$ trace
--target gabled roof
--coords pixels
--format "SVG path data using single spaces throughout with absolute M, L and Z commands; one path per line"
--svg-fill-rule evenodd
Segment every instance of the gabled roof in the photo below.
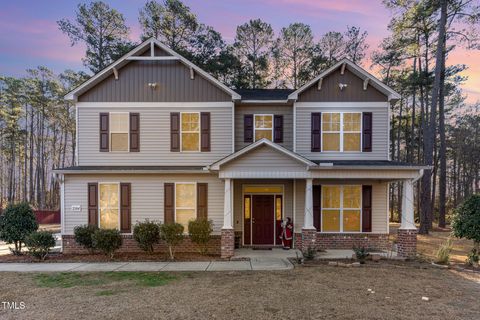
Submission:
M 331 67 L 326 70 L 316 77 L 295 91 L 291 93 L 288 97 L 289 100 L 298 100 L 298 95 L 316 83 L 322 78 L 327 76 L 345 64 L 349 71 L 353 73 L 363 80 L 369 79 L 369 85 L 371 85 L 381 92 L 387 96 L 389 101 L 396 100 L 400 99 L 400 95 L 394 90 L 382 82 L 374 76 L 364 69 L 357 65 L 349 59 L 345 58 L 340 61 Z
M 261 139 L 249 145 L 210 165 L 207 169 L 214 170 L 220 170 L 220 166 L 225 164 L 249 152 L 262 146 L 267 146 L 272 148 L 308 166 L 317 166 L 315 163 L 302 156 L 279 145 L 265 138 Z
M 232 96 L 232 100 L 239 100 L 240 96 L 238 93 L 228 87 L 205 71 L 188 60 L 161 42 L 154 38 L 150 38 L 142 43 L 120 58 L 96 74 L 73 90 L 65 95 L 65 100 L 75 100 L 82 94 L 109 76 L 116 70 L 124 66 L 131 61 L 127 59 L 145 50 L 148 46 L 152 47 L 157 46 L 188 67 L 193 69 L 193 70 L 207 79 L 224 91 Z

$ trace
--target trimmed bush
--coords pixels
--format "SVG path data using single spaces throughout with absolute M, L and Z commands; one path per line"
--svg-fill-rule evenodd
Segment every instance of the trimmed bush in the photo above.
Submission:
M 28 203 L 24 202 L 17 204 L 9 205 L 0 217 L 0 240 L 4 241 L 8 244 L 14 244 L 15 248 L 11 250 L 14 255 L 21 255 L 22 244 L 28 235 L 38 229 L 38 223 L 37 223 L 32 209 Z
M 480 252 L 480 194 L 474 194 L 465 200 L 455 211 L 452 223 L 453 235 L 459 238 L 465 238 L 474 241 L 474 249 L 478 252 Z
M 208 243 L 211 238 L 211 234 L 213 231 L 213 222 L 204 218 L 197 218 L 199 219 L 189 221 L 188 228 L 191 241 L 195 243 L 199 246 L 199 250 L 202 255 L 208 254 Z
M 89 251 L 90 254 L 94 254 L 95 248 L 93 241 L 93 237 L 94 233 L 98 230 L 98 227 L 93 225 L 81 225 L 83 226 L 78 226 L 74 228 L 74 238 L 77 243 L 82 246 Z
M 161 233 L 161 237 L 166 243 L 169 249 L 170 259 L 174 261 L 175 247 L 183 242 L 184 236 L 183 234 L 184 230 L 184 226 L 178 223 L 169 223 L 167 224 L 162 224 L 160 227 Z
M 52 233 L 47 231 L 35 231 L 28 236 L 25 240 L 25 244 L 29 251 L 29 254 L 36 258 L 44 261 L 49 252 L 51 248 L 55 247 L 55 241 L 54 237 Z
M 113 259 L 115 251 L 116 251 L 121 247 L 123 240 L 120 231 L 115 229 L 98 229 L 93 235 L 93 244 L 95 248 L 103 252 L 107 256 L 111 259 Z
M 145 222 L 139 222 L 134 226 L 133 233 L 134 238 L 137 242 L 139 247 L 143 250 L 149 253 L 153 253 L 154 249 L 154 245 L 160 243 L 160 228 L 159 224 L 153 221 L 146 219 Z

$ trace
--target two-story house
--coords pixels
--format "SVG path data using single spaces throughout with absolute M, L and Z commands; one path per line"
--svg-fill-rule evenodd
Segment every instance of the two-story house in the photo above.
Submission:
M 77 163 L 72 167 L 54 170 L 61 186 L 63 252 L 80 251 L 73 238 L 73 230 L 77 225 L 92 224 L 104 228 L 118 228 L 124 235 L 124 250 L 139 250 L 132 238 L 133 224 L 146 219 L 167 223 L 176 221 L 188 228 L 188 221 L 197 217 L 206 217 L 214 222 L 214 233 L 211 249 L 225 257 L 232 257 L 235 246 L 276 246 L 280 244 L 279 233 L 280 221 L 290 216 L 294 224 L 294 243 L 297 248 L 317 247 L 351 249 L 354 245 L 381 248 L 387 248 L 389 229 L 388 217 L 389 182 L 403 180 L 403 209 L 398 241 L 398 254 L 407 256 L 415 252 L 416 231 L 413 219 L 413 184 L 422 174 L 423 166 L 389 161 L 389 105 L 400 98 L 397 93 L 360 67 L 348 60 L 342 60 L 297 90 L 233 90 L 155 39 L 149 39 L 69 93 L 65 98 L 76 103 L 77 131 Z M 181 250 L 194 250 L 187 238 Z

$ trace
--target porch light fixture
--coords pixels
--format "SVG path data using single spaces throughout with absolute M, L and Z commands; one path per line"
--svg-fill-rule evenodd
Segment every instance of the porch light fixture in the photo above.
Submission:
M 148 83 L 148 86 L 153 89 L 155 89 L 156 88 L 158 84 L 155 82 L 153 83 Z
M 342 90 L 348 86 L 348 85 L 343 83 L 339 83 L 339 87 L 341 91 L 344 91 Z

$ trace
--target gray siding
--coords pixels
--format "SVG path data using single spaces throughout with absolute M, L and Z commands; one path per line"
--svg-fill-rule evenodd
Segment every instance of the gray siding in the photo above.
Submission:
M 297 126 L 296 145 L 296 152 L 312 160 L 388 160 L 389 140 L 389 103 L 383 103 L 296 103 L 296 122 Z M 373 121 L 372 152 L 311 152 L 311 112 L 373 112 Z
M 90 182 L 131 182 L 132 226 L 138 221 L 143 221 L 147 219 L 163 222 L 164 218 L 164 183 L 169 182 L 201 182 L 208 183 L 208 217 L 214 221 L 214 231 L 218 234 L 223 224 L 223 204 L 224 184 L 222 180 L 218 179 L 216 175 L 205 175 L 200 175 L 102 175 L 85 175 L 79 176 L 67 175 L 65 178 L 65 207 L 64 218 L 65 234 L 73 234 L 73 230 L 75 226 L 88 224 L 88 205 L 87 184 Z M 70 207 L 81 205 L 81 212 L 73 212 Z
M 244 142 L 244 114 L 266 114 L 283 115 L 283 143 L 278 143 L 289 150 L 293 150 L 293 107 L 289 105 L 279 105 L 275 106 L 269 105 L 247 105 L 235 105 L 235 150 L 239 150 L 249 144 Z
M 113 73 L 104 80 L 86 92 L 79 96 L 78 101 L 83 102 L 194 102 L 231 101 L 231 95 L 227 93 L 208 80 L 196 73 L 194 79 L 190 79 L 190 69 L 179 61 L 132 61 L 118 71 L 119 75 L 118 80 L 115 80 Z M 154 89 L 150 88 L 147 83 L 158 82 L 158 86 Z
M 78 117 L 78 165 L 158 165 L 189 165 L 200 166 L 210 164 L 232 153 L 232 118 L 233 102 L 212 105 L 204 104 L 157 104 L 93 104 L 77 103 Z M 211 112 L 211 152 L 170 152 L 170 115 L 171 111 L 180 112 L 184 111 Z M 100 112 L 140 112 L 140 152 L 99 152 L 99 116 Z
M 376 102 L 387 101 L 387 97 L 371 85 L 367 86 L 367 90 L 363 90 L 363 80 L 348 70 L 348 66 L 347 66 L 343 75 L 341 73 L 341 66 L 336 70 L 323 79 L 321 90 L 318 90 L 318 85 L 315 83 L 299 95 L 298 102 Z M 347 84 L 349 86 L 343 90 L 340 90 L 339 83 Z

